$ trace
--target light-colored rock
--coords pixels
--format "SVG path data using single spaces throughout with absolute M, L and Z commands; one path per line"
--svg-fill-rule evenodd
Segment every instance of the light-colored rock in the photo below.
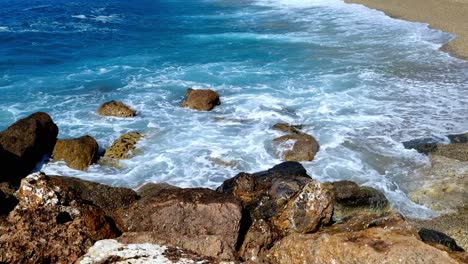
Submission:
M 319 149 L 319 145 L 313 136 L 303 133 L 299 134 L 292 134 L 279 137 L 274 139 L 273 141 L 279 151 L 278 151 L 281 158 L 286 161 L 312 161 Z
M 64 160 L 68 167 L 79 170 L 85 170 L 92 164 L 97 161 L 98 157 L 98 152 L 99 148 L 98 144 L 94 138 L 87 135 L 79 138 L 69 139 L 59 139 L 56 144 L 52 156 L 55 161 Z
M 305 234 L 292 234 L 284 238 L 273 246 L 269 255 L 271 263 L 301 264 L 306 263 L 334 263 L 338 264 L 367 263 L 418 263 L 425 264 L 430 263 L 437 264 L 442 263 L 447 264 L 460 262 L 450 257 L 448 253 L 426 244 L 412 236 L 388 229 L 377 227 L 355 232 Z
M 214 261 L 207 258 L 203 258 L 192 253 L 187 252 L 181 249 L 155 244 L 151 244 L 147 243 L 143 244 L 123 244 L 111 239 L 101 240 L 96 242 L 78 262 L 80 264 L 116 263 L 119 264 L 162 264 L 203 264 L 214 263 Z
M 131 133 L 126 133 L 121 135 L 118 139 L 116 139 L 113 143 L 105 152 L 104 156 L 105 158 L 120 159 L 126 159 L 132 156 L 132 152 L 136 147 L 136 145 L 141 138 L 142 136 L 140 133 L 136 132 L 129 132 Z
M 210 89 L 188 89 L 186 93 L 186 99 L 182 102 L 181 106 L 200 111 L 210 111 L 216 106 L 221 104 L 218 93 Z
M 126 117 L 132 117 L 136 116 L 136 111 L 132 109 L 131 108 L 120 101 L 116 101 L 112 100 L 101 105 L 97 111 L 98 114 L 102 116 Z

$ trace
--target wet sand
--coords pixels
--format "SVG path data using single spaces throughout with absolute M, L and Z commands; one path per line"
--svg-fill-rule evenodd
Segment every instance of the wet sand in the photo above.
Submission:
M 362 4 L 370 8 L 380 10 L 392 17 L 416 22 L 429 23 L 431 28 L 443 30 L 455 34 L 456 38 L 442 47 L 442 49 L 447 51 L 460 58 L 468 59 L 468 0 L 345 0 L 345 2 Z

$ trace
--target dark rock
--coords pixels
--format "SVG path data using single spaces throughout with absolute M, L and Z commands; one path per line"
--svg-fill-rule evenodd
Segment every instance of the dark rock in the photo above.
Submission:
M 51 154 L 55 144 L 58 132 L 58 128 L 52 120 L 50 116 L 45 113 L 38 112 L 19 120 L 0 133 L 0 144 L 2 147 L 0 150 L 0 162 L 2 166 L 3 173 L 0 177 L 0 182 L 8 181 L 17 185 L 22 178 L 29 174 L 33 170 L 37 163 L 41 161 L 44 156 Z
M 231 179 L 225 181 L 217 190 L 221 192 L 229 193 L 241 199 L 244 208 L 248 211 L 253 222 L 263 219 L 283 234 L 291 232 L 310 232 L 314 231 L 321 225 L 329 223 L 333 209 L 331 194 L 328 189 L 313 180 L 307 175 L 305 170 L 300 163 L 294 162 L 285 162 L 274 167 L 270 170 L 253 174 L 241 173 Z
M 116 219 L 119 229 L 126 231 L 118 240 L 124 243 L 154 243 L 180 247 L 194 252 L 201 255 L 222 259 L 235 259 L 235 247 L 237 242 L 241 218 L 241 207 L 239 201 L 233 196 L 202 188 L 188 189 L 165 188 L 153 194 L 145 196 L 124 210 L 117 210 Z
M 468 143 L 468 133 L 463 133 L 465 134 L 458 134 L 448 135 L 448 137 L 451 143 Z
M 138 194 L 131 189 L 119 187 L 113 187 L 106 185 L 71 177 L 55 176 L 48 176 L 48 180 L 51 185 L 59 187 L 62 190 L 75 195 L 81 200 L 88 204 L 92 204 L 102 209 L 108 216 L 112 216 L 117 209 L 126 208 L 129 206 L 139 198 Z
M 98 144 L 94 138 L 87 135 L 82 137 L 73 139 L 67 139 L 65 140 L 61 139 L 57 140 L 52 156 L 54 160 L 64 160 L 67 165 L 71 168 L 79 170 L 86 170 L 89 166 L 97 161 L 98 157 L 98 152 L 99 148 Z
M 273 140 L 279 150 L 281 158 L 286 161 L 312 161 L 319 150 L 319 145 L 313 136 L 303 133 L 299 134 L 292 134 L 279 137 Z
M 420 153 L 427 154 L 436 150 L 437 149 L 437 145 L 440 141 L 433 138 L 423 138 L 421 139 L 416 139 L 404 142 L 403 141 L 403 146 L 407 149 L 414 149 Z
M 104 116 L 126 117 L 132 117 L 136 116 L 136 111 L 132 109 L 131 108 L 120 101 L 116 101 L 112 100 L 101 105 L 97 111 L 98 114 Z
M 454 251 L 464 251 L 464 249 L 458 246 L 455 240 L 447 235 L 441 232 L 434 230 L 423 228 L 421 228 L 418 232 L 419 235 L 422 240 L 422 241 L 435 243 L 443 245 Z
M 268 250 L 279 237 L 279 235 L 272 229 L 268 223 L 263 220 L 258 220 L 251 225 L 243 241 L 243 243 L 239 251 L 239 255 L 243 261 L 251 261 L 259 263 L 266 261 L 263 258 Z
M 337 218 L 342 218 L 354 212 L 361 211 L 383 211 L 389 209 L 389 203 L 384 194 L 381 192 L 373 188 L 364 186 L 359 186 L 355 183 L 350 181 L 339 181 L 337 182 L 323 183 L 329 188 L 333 194 L 334 211 L 333 216 Z
M 298 130 L 302 129 L 302 125 L 292 125 L 284 123 L 276 123 L 276 124 L 272 126 L 272 129 L 284 132 L 295 134 L 299 134 L 301 132 Z
M 15 196 L 14 195 L 15 190 L 9 183 L 5 182 L 1 183 L 0 184 L 0 217 L 5 216 L 11 211 L 12 211 L 17 204 L 18 202 Z
M 13 263 L 74 263 L 97 240 L 117 237 L 119 233 L 111 219 L 105 215 L 104 211 L 98 207 L 81 200 L 78 195 L 54 184 L 54 180 L 43 174 L 32 174 L 22 180 L 18 195 L 19 203 L 9 215 L 6 222 L 0 226 L 0 262 Z
M 210 111 L 216 106 L 221 104 L 218 93 L 212 90 L 208 89 L 204 90 L 200 90 L 188 89 L 186 93 L 186 99 L 182 102 L 181 106 L 189 108 L 200 111 Z
M 131 133 L 126 133 L 121 135 L 119 138 L 114 141 L 110 148 L 108 148 L 105 152 L 104 157 L 106 158 L 121 159 L 125 159 L 130 157 L 131 155 L 131 151 L 135 149 L 136 145 L 141 138 L 142 136 L 140 133 L 136 132 L 129 132 Z

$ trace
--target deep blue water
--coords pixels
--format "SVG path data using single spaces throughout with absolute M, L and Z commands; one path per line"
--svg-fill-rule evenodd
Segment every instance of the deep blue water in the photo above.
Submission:
M 47 0 L 35 1 L 0 1 L 0 129 L 35 111 L 48 111 L 59 126 L 61 139 L 88 134 L 96 138 L 103 149 L 122 133 L 135 130 L 146 134 L 140 145 L 142 153 L 122 163 L 120 168 L 95 165 L 85 172 L 69 169 L 61 162 L 52 162 L 41 168 L 48 173 L 75 176 L 107 183 L 135 187 L 147 181 L 164 181 L 181 186 L 198 186 L 215 187 L 238 172 L 262 170 L 280 162 L 270 140 L 282 134 L 269 128 L 278 121 L 304 125 L 304 130 L 317 138 L 322 147 L 315 161 L 303 163 L 310 175 L 321 181 L 348 179 L 381 189 L 403 213 L 424 216 L 430 212 L 409 201 L 399 189 L 398 182 L 409 173 L 429 164 L 424 156 L 403 148 L 402 141 L 419 137 L 444 135 L 468 130 L 468 63 L 437 50 L 453 37 L 449 33 L 428 29 L 427 25 L 392 19 L 379 12 L 361 6 L 344 4 L 341 0 L 195 0 L 77 1 Z M 178 107 L 186 90 L 191 87 L 216 89 L 222 95 L 222 105 L 210 113 L 198 113 Z M 133 119 L 105 118 L 96 115 L 95 111 L 101 103 L 114 99 L 121 100 L 138 110 L 139 116 Z M 219 164 L 218 159 L 233 163 L 231 167 Z

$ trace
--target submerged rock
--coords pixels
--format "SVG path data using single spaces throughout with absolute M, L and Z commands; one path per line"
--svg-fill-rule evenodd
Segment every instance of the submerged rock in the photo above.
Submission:
M 13 183 L 18 184 L 22 178 L 29 174 L 33 170 L 37 163 L 41 161 L 43 157 L 51 154 L 57 138 L 58 128 L 49 115 L 42 112 L 38 112 L 19 120 L 0 133 L 0 160 L 3 172 L 0 177 L 0 182 L 8 181 Z
M 180 247 L 204 256 L 230 260 L 235 259 L 235 247 L 237 242 L 240 225 L 242 209 L 238 200 L 233 196 L 216 192 L 208 189 L 199 188 L 191 189 L 163 188 L 146 195 L 126 209 L 117 211 L 116 218 L 119 228 L 125 232 L 118 240 L 124 243 L 154 243 Z
M 365 186 L 360 186 L 353 182 L 349 181 L 338 181 L 336 182 L 324 183 L 331 191 L 333 195 L 333 202 L 334 208 L 333 217 L 340 219 L 356 212 L 368 211 L 373 212 L 381 212 L 389 209 L 389 203 L 384 194 L 381 192 L 373 188 Z
M 210 89 L 201 90 L 188 89 L 186 93 L 186 99 L 182 102 L 181 106 L 184 107 L 190 108 L 194 110 L 203 111 L 210 111 L 216 106 L 221 104 L 218 93 Z
M 295 134 L 299 134 L 301 132 L 298 130 L 302 129 L 302 125 L 292 125 L 284 123 L 276 123 L 276 124 L 272 126 L 272 129 L 284 132 Z
M 72 263 L 85 253 L 88 248 L 92 246 L 94 242 L 98 240 L 117 237 L 119 233 L 112 221 L 101 208 L 82 200 L 78 194 L 54 184 L 54 180 L 44 174 L 32 174 L 22 180 L 18 195 L 19 203 L 9 215 L 6 222 L 0 226 L 0 262 L 13 263 Z
M 97 111 L 98 114 L 102 116 L 106 116 L 125 117 L 132 117 L 136 116 L 136 111 L 132 109 L 131 108 L 120 101 L 116 101 L 112 100 L 101 105 Z
M 113 143 L 105 152 L 104 157 L 106 158 L 121 159 L 125 159 L 129 158 L 132 154 L 131 152 L 136 148 L 136 145 L 141 138 L 142 136 L 140 133 L 136 132 L 129 132 L 131 133 L 126 133 L 121 135 L 118 139 L 116 139 Z
M 68 167 L 79 170 L 86 170 L 89 166 L 97 161 L 98 157 L 98 152 L 99 148 L 98 144 L 94 138 L 87 135 L 82 137 L 73 139 L 61 139 L 57 140 L 52 156 L 55 161 L 64 160 Z
M 155 244 L 122 244 L 115 240 L 109 239 L 97 241 L 77 263 L 82 264 L 111 263 L 132 264 L 143 264 L 147 263 L 170 264 L 200 264 L 219 263 L 213 259 L 199 256 L 191 252 L 178 248 Z
M 283 160 L 288 161 L 312 161 L 319 149 L 319 145 L 313 136 L 303 133 L 299 134 L 292 134 L 279 137 L 274 139 L 273 142 L 277 144 L 279 149 L 281 153 L 280 155 Z

